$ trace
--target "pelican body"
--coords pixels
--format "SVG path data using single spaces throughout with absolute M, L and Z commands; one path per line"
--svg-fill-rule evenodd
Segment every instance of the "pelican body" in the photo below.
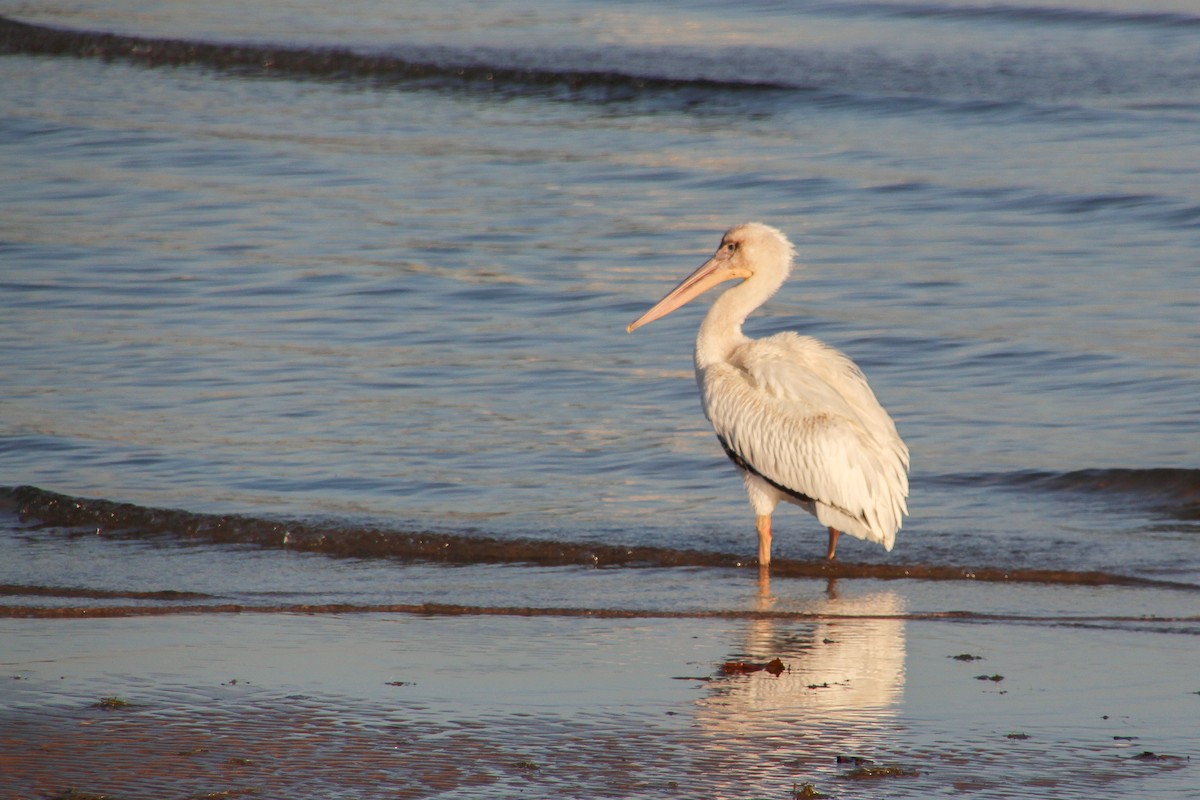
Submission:
M 893 422 L 874 395 L 860 369 L 843 354 L 813 338 L 786 331 L 755 341 L 742 333 L 743 321 L 778 290 L 790 274 L 795 248 L 781 232 L 761 223 L 747 223 L 728 229 L 714 255 L 626 329 L 630 331 L 665 316 L 724 281 L 739 280 L 715 300 L 700 326 L 694 352 L 696 377 L 706 415 L 728 457 L 740 469 L 756 520 L 761 568 L 770 564 L 772 514 L 782 500 L 801 506 L 829 529 L 828 559 L 834 559 L 839 532 L 877 543 L 890 551 L 907 509 L 909 453 Z

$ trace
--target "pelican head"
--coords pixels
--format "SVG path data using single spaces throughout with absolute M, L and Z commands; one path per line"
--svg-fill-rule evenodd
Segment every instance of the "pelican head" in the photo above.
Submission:
M 630 333 L 642 326 L 667 315 L 721 283 L 736 279 L 762 285 L 764 295 L 759 303 L 775 291 L 787 279 L 795 250 L 789 240 L 778 230 L 765 224 L 753 222 L 735 226 L 726 231 L 715 254 L 639 318 L 626 327 Z

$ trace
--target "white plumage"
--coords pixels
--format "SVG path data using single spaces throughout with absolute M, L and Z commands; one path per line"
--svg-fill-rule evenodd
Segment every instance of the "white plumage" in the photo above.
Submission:
M 909 453 L 890 417 L 879 403 L 859 368 L 847 356 L 815 339 L 787 332 L 754 341 L 741 333 L 742 322 L 783 284 L 790 271 L 795 249 L 782 233 L 758 222 L 731 227 L 714 256 L 629 327 L 630 331 L 670 313 L 724 280 L 742 279 L 718 297 L 699 328 L 694 361 L 704 410 L 728 455 L 740 468 L 757 521 L 760 566 L 770 561 L 771 516 L 781 499 L 802 506 L 829 528 L 828 558 L 834 558 L 839 531 L 883 545 L 889 552 L 907 509 Z

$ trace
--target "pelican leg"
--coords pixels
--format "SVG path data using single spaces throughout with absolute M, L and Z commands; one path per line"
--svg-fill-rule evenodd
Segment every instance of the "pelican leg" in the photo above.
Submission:
M 764 567 L 768 566 L 770 562 L 771 540 L 771 515 L 756 515 L 756 527 L 758 535 L 759 544 L 758 559 L 760 567 Z
M 835 556 L 837 543 L 840 533 L 837 529 L 830 527 L 828 528 L 829 540 L 827 556 L 827 560 L 834 560 Z

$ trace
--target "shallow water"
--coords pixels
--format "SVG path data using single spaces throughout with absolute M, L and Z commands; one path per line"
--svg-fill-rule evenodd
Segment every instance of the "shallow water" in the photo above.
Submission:
M 269 621 L 304 609 L 399 617 L 451 613 L 531 637 L 504 614 L 551 614 L 532 624 L 585 631 L 606 615 L 617 639 L 645 622 L 680 640 L 698 627 L 870 616 L 874 597 L 900 626 L 1005 636 L 1027 665 L 1063 630 L 1079 658 L 1103 646 L 1115 681 L 1138 672 L 1144 640 L 1173 664 L 1193 657 L 1200 585 L 1197 330 L 1200 278 L 1199 18 L 1189 3 L 1073 0 L 1049 4 L 933 3 L 358 3 L 349 8 L 286 0 L 253 5 L 101 1 L 35 5 L 0 1 L 0 74 L 8 101 L 0 130 L 0 596 L 8 636 L 52 629 L 49 648 L 68 647 L 77 629 L 161 631 L 171 617 L 220 626 L 251 608 Z M 765 590 L 750 572 L 754 534 L 744 491 L 699 412 L 689 355 L 701 308 L 688 308 L 629 337 L 623 328 L 712 251 L 725 227 L 751 218 L 781 227 L 798 245 L 804 267 L 746 326 L 753 336 L 794 328 L 842 348 L 862 366 L 913 452 L 911 512 L 892 552 L 844 539 L 836 569 L 818 563 L 823 533 L 806 515 L 782 510 L 776 522 L 776 573 Z M 324 642 L 326 617 L 286 616 L 289 624 Z M 955 719 L 971 703 L 959 698 L 923 719 Z M 1182 734 L 1161 746 L 1186 757 L 1196 743 Z M 966 747 L 967 728 L 950 726 L 953 748 Z M 712 645 L 699 660 L 719 663 L 726 649 Z M 835 767 L 805 762 L 819 778 Z
M 549 5 L 521 14 L 484 48 L 488 17 L 412 10 L 389 42 L 390 13 L 363 7 L 358 24 L 285 3 L 230 17 L 177 6 L 104 5 L 24 13 L 34 22 L 89 29 L 103 13 L 113 32 L 204 44 L 191 66 L 155 67 L 167 41 L 67 37 L 67 57 L 21 54 L 35 35 L 7 22 L 10 54 L 1 61 L 18 112 L 4 121 L 5 204 L 3 481 L 80 495 L 189 510 L 382 520 L 430 529 L 745 551 L 747 514 L 738 483 L 698 413 L 689 360 L 696 310 L 627 336 L 622 326 L 703 257 L 729 222 L 762 217 L 795 237 L 807 266 L 757 318 L 755 333 L 795 327 L 842 347 L 864 367 L 913 450 L 913 516 L 900 542 L 911 561 L 1040 562 L 1061 551 L 1069 564 L 1157 571 L 1191 563 L 1196 473 L 1136 473 L 1119 496 L 1076 495 L 1069 477 L 1030 493 L 1026 474 L 1195 467 L 1196 220 L 1194 40 L 1175 18 L 1100 6 L 1004 14 L 967 5 L 767 8 L 719 41 L 673 33 L 709 22 L 720 6 L 700 5 L 654 39 L 651 9 Z M 761 35 L 771 26 L 771 59 L 728 60 L 728 40 Z M 804 534 L 776 537 L 783 556 L 810 554 L 809 522 L 795 521 Z M 988 71 L 993 83 L 960 86 L 965 67 Z M 273 49 L 222 46 L 261 38 L 276 31 Z M 459 77 L 482 64 L 504 80 Z M 1089 68 L 1073 71 L 1056 62 L 1070 53 Z M 282 73 L 245 65 L 298 61 Z M 420 29 L 428 15 L 456 21 Z M 1004 46 L 979 41 L 1002 30 Z

